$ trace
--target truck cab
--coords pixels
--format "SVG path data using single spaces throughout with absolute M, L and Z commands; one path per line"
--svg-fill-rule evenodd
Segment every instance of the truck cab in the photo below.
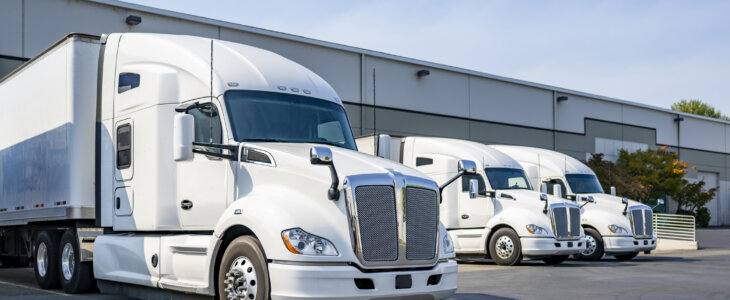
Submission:
M 49 99 L 61 98 L 44 118 L 32 117 L 32 111 L 18 108 L 16 119 L 3 120 L 23 127 L 32 121 L 48 129 L 69 123 L 67 135 L 57 135 L 63 142 L 51 143 L 40 140 L 37 151 L 66 147 L 75 156 L 61 168 L 39 161 L 28 166 L 41 168 L 36 174 L 52 168 L 60 178 L 70 178 L 70 189 L 83 197 L 75 200 L 49 199 L 63 205 L 82 205 L 89 214 L 56 216 L 51 219 L 26 219 L 24 215 L 0 213 L 0 220 L 14 222 L 12 230 L 27 238 L 39 285 L 44 288 L 62 287 L 69 293 L 85 292 L 95 282 L 104 293 L 169 291 L 214 296 L 223 299 L 365 299 L 385 297 L 446 298 L 455 293 L 457 270 L 450 238 L 438 220 L 440 192 L 436 182 L 414 168 L 358 152 L 341 99 L 327 82 L 306 68 L 275 53 L 237 43 L 194 36 L 136 33 L 113 34 L 101 37 L 69 36 L 0 83 L 0 101 L 8 95 L 23 95 L 12 102 L 43 108 Z M 26 157 L 5 155 L 3 163 L 24 164 Z M 15 139 L 5 139 L 2 144 L 15 147 L 29 137 L 19 136 Z M 63 197 L 50 187 L 38 186 L 46 196 Z M 39 80 L 59 90 L 29 88 Z M 14 194 L 13 187 L 5 185 L 5 194 Z M 93 237 L 83 233 L 93 228 Z
M 409 137 L 395 138 L 372 136 L 357 139 L 361 150 L 397 160 L 426 174 L 442 185 L 457 174 L 457 165 L 460 160 L 474 160 L 477 166 L 475 174 L 464 175 L 456 183 L 445 187 L 442 194 L 441 219 L 453 241 L 456 253 L 463 256 L 486 255 L 501 265 L 516 265 L 524 257 L 542 259 L 549 264 L 560 263 L 570 255 L 581 252 L 585 246 L 584 234 L 580 224 L 580 209 L 578 205 L 555 196 L 539 193 L 533 190 L 532 186 L 520 164 L 505 154 L 480 143 L 455 139 L 424 137 Z
M 615 191 L 611 194 L 605 193 L 594 172 L 587 166 L 574 158 L 559 152 L 538 148 L 517 146 L 491 145 L 489 146 L 507 154 L 520 163 L 528 172 L 528 176 L 535 185 L 546 184 L 547 192 L 566 199 L 573 199 L 582 205 L 583 212 L 581 221 L 586 234 L 587 246 L 584 251 L 573 256 L 585 260 L 597 260 L 606 255 L 610 255 L 620 260 L 629 260 L 633 258 L 640 252 L 648 253 L 656 248 L 656 236 L 653 231 L 652 208 L 637 201 L 615 196 Z M 587 203 L 587 199 L 593 199 L 592 203 Z

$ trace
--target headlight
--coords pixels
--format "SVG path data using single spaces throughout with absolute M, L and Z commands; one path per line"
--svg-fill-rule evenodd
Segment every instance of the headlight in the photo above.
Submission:
M 450 254 L 454 253 L 454 246 L 449 234 L 445 234 L 442 240 L 443 242 L 444 255 L 445 254 Z
M 305 255 L 335 256 L 339 254 L 334 245 L 326 239 L 309 233 L 299 228 L 294 228 L 282 231 L 282 238 L 286 247 L 291 253 Z
M 539 235 L 548 235 L 548 231 L 544 228 L 533 224 L 528 224 L 530 225 L 526 225 L 526 228 L 529 233 Z
M 628 235 L 630 234 L 628 230 L 620 226 L 613 224 L 611 225 L 609 225 L 608 228 L 612 233 L 617 234 L 623 234 Z

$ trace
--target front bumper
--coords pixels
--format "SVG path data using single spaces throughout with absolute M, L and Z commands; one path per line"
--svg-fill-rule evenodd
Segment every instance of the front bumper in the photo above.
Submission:
M 333 265 L 329 266 L 317 265 L 290 264 L 273 262 L 268 264 L 271 283 L 271 299 L 369 299 L 387 297 L 415 296 L 419 299 L 444 299 L 454 294 L 457 288 L 457 265 L 455 261 L 439 262 L 439 263 L 430 270 L 381 272 L 364 273 L 355 267 L 346 265 Z M 411 275 L 413 285 L 409 288 L 396 289 L 396 275 Z M 356 286 L 355 279 L 368 279 L 372 281 L 374 289 L 361 289 Z M 433 275 L 441 275 L 440 281 L 434 285 L 427 285 L 428 278 Z
M 541 238 L 521 237 L 520 240 L 522 248 L 522 252 L 524 256 L 543 256 L 566 255 L 575 254 L 583 251 L 586 245 L 584 236 L 576 240 L 558 240 L 554 238 Z
M 637 239 L 633 237 L 627 236 L 621 237 L 607 236 L 603 237 L 604 246 L 604 250 L 607 254 L 626 253 L 636 252 L 649 251 L 656 249 L 656 238 L 646 239 Z

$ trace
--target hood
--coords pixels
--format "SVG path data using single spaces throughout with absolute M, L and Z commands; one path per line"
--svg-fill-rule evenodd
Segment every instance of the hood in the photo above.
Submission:
M 378 174 L 387 173 L 395 171 L 406 175 L 425 178 L 429 178 L 419 171 L 401 164 L 385 159 L 361 153 L 356 151 L 338 147 L 320 144 L 306 143 L 252 143 L 247 145 L 269 152 L 273 157 L 278 167 L 284 168 L 300 172 L 302 176 L 313 176 L 309 172 L 309 170 L 329 169 L 327 167 L 319 165 L 312 165 L 310 162 L 310 149 L 315 146 L 331 148 L 332 153 L 332 159 L 341 183 L 343 178 L 350 175 L 365 174 Z M 332 181 L 328 170 L 322 179 L 328 182 Z
M 510 200 L 508 195 L 514 198 L 513 202 L 519 203 L 519 206 L 525 207 L 531 209 L 540 210 L 540 211 L 544 208 L 545 204 L 540 198 L 541 193 L 532 190 L 522 189 L 515 189 L 513 190 L 497 190 L 496 193 L 497 199 L 504 200 Z M 564 200 L 564 199 L 551 195 L 547 194 L 548 200 L 548 205 L 570 203 L 574 202 Z
M 603 210 L 614 210 L 618 212 L 623 212 L 626 204 L 622 204 L 622 197 L 614 196 L 609 194 L 599 193 L 593 193 L 589 194 L 580 194 L 580 196 L 592 196 L 596 202 L 585 205 L 583 209 L 590 210 L 594 210 L 598 209 Z M 629 207 L 636 206 L 647 206 L 637 201 L 633 200 L 627 198 L 629 202 Z

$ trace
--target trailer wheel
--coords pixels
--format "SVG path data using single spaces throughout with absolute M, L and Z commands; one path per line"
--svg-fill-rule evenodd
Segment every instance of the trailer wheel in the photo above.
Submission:
M 268 299 L 270 286 L 267 266 L 263 250 L 257 238 L 249 236 L 243 236 L 235 239 L 231 242 L 225 251 L 218 272 L 217 294 L 221 300 L 234 299 Z
M 71 294 L 82 293 L 90 290 L 92 286 L 95 282 L 93 276 L 92 269 L 92 262 L 80 262 L 80 252 L 78 239 L 73 231 L 70 230 L 65 232 L 62 236 L 58 252 L 59 256 L 58 263 L 59 278 L 64 291 Z
M 601 235 L 595 229 L 591 228 L 585 228 L 586 249 L 582 252 L 574 255 L 574 257 L 580 260 L 591 261 L 596 261 L 601 259 L 604 255 L 604 244 Z
M 39 286 L 44 289 L 50 289 L 59 287 L 58 258 L 59 234 L 54 231 L 40 231 L 37 235 L 33 245 L 33 265 L 35 278 Z
M 499 265 L 503 265 L 512 266 L 520 263 L 523 257 L 521 250 L 521 246 L 519 238 L 516 232 L 510 228 L 501 228 L 495 232 L 489 242 L 489 252 L 493 261 Z
M 636 257 L 639 253 L 640 252 L 635 252 L 631 253 L 618 255 L 615 255 L 615 258 L 620 261 L 627 261 L 632 259 Z
M 541 259 L 547 264 L 550 265 L 555 265 L 560 264 L 566 260 L 570 256 L 568 255 L 560 255 L 558 256 L 553 256 Z

